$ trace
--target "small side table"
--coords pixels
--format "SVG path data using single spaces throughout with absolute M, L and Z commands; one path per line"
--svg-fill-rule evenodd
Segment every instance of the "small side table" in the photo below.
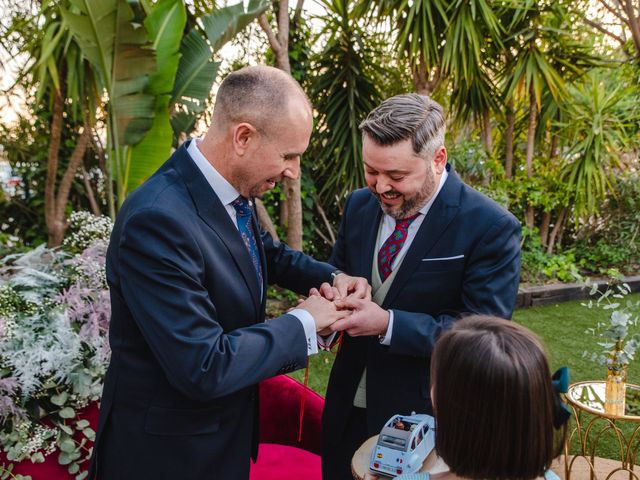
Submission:
M 616 415 L 605 412 L 604 402 L 605 396 L 605 382 L 588 381 L 571 384 L 565 397 L 573 411 L 576 424 L 575 428 L 570 432 L 565 448 L 565 480 L 570 480 L 573 466 L 576 460 L 582 458 L 589 464 L 590 480 L 596 480 L 595 466 L 596 452 L 597 447 L 603 437 L 610 438 L 609 432 L 613 432 L 620 454 L 620 467 L 614 469 L 606 478 L 619 471 L 629 472 L 629 480 L 640 480 L 638 473 L 634 471 L 634 462 L 640 446 L 640 386 L 627 384 L 625 395 L 625 410 L 623 415 Z M 579 444 L 579 451 L 577 455 L 569 458 L 569 446 L 577 440 Z M 619 426 L 626 423 L 634 424 L 631 435 L 624 432 Z M 585 414 L 591 414 L 591 419 Z

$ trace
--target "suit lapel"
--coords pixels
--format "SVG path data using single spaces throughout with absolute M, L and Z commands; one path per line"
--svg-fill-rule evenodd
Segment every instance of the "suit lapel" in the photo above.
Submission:
M 361 241 L 360 260 L 357 265 L 358 269 L 353 275 L 363 277 L 367 279 L 371 284 L 371 278 L 372 260 L 376 244 L 378 229 L 382 214 L 381 208 L 375 197 L 371 196 L 371 200 L 367 204 L 361 217 L 361 227 L 358 231 L 362 232 Z
M 241 273 L 251 294 L 256 310 L 260 311 L 261 300 L 260 290 L 253 265 L 249 254 L 237 230 L 222 203 L 191 158 L 187 151 L 188 141 L 172 155 L 171 161 L 182 177 L 193 200 L 199 216 L 218 236 L 225 245 Z
M 429 210 L 404 258 L 402 263 L 384 300 L 382 307 L 387 309 L 393 302 L 422 260 L 439 240 L 452 220 L 458 214 L 460 193 L 462 182 L 452 168 L 448 166 L 450 170 L 446 181 L 433 204 Z

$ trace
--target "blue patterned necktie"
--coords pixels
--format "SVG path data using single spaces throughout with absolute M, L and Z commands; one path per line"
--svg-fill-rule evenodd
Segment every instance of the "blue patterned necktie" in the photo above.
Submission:
M 254 230 L 251 224 L 252 212 L 247 199 L 242 196 L 240 196 L 230 204 L 236 209 L 236 219 L 238 230 L 248 251 L 255 270 L 259 286 L 262 288 L 263 283 L 262 271 L 258 247 Z

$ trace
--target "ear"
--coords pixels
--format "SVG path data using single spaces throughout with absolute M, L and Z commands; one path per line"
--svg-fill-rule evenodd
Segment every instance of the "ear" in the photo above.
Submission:
M 233 139 L 232 137 L 233 149 L 238 156 L 243 156 L 252 145 L 258 141 L 259 135 L 255 127 L 249 123 L 244 122 L 238 124 L 233 127 Z
M 448 156 L 447 155 L 446 147 L 443 144 L 436 152 L 433 158 L 434 166 L 437 174 L 442 174 L 446 166 Z

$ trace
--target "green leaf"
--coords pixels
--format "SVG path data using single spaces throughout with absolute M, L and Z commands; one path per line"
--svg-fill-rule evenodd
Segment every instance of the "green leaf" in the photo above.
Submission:
M 130 158 L 128 162 L 129 168 L 127 186 L 127 191 L 131 191 L 139 186 L 169 157 L 171 149 L 173 134 L 168 112 L 169 96 L 167 95 L 162 97 L 163 101 L 159 101 L 152 128 L 147 133 L 142 141 L 131 149 Z
M 89 440 L 94 441 L 95 441 L 95 437 L 96 435 L 94 430 L 90 428 L 84 428 L 82 432 Z
M 66 407 L 62 409 L 61 409 L 59 413 L 59 417 L 67 419 L 76 417 L 75 416 L 75 411 L 70 407 Z
M 76 451 L 76 445 L 74 441 L 69 437 L 65 437 L 59 444 L 60 451 L 63 452 L 70 454 Z
M 154 6 L 150 15 L 145 19 L 144 23 L 152 43 L 152 48 L 156 51 L 157 72 L 150 77 L 148 92 L 157 95 L 163 95 L 170 94 L 173 88 L 180 58 L 180 48 L 184 29 L 186 22 L 186 10 L 184 4 L 181 0 L 161 0 Z
M 30 458 L 33 463 L 44 463 L 45 459 L 44 455 L 40 452 L 35 452 Z
M 58 428 L 69 435 L 73 435 L 74 432 L 72 428 L 71 428 L 67 425 L 60 423 L 58 423 L 56 424 Z
M 82 429 L 86 428 L 90 426 L 90 422 L 89 421 L 85 419 L 82 419 L 76 422 L 76 428 L 81 429 Z
M 54 395 L 51 397 L 51 401 L 54 405 L 61 406 L 65 404 L 69 396 L 67 392 L 61 392 L 60 394 Z
M 72 475 L 78 473 L 80 468 L 78 463 L 73 463 L 69 465 L 68 469 L 68 473 Z
M 220 51 L 221 47 L 233 38 L 257 17 L 266 11 L 270 4 L 270 2 L 263 0 L 250 0 L 246 13 L 242 2 L 215 10 L 212 14 L 201 17 L 205 32 L 214 52 Z
M 204 101 L 209 95 L 220 63 L 214 62 L 212 56 L 213 53 L 206 41 L 202 38 L 198 32 L 194 29 L 183 39 L 181 47 L 181 57 L 172 95 L 171 103 L 183 103 L 185 97 L 191 99 L 197 99 L 204 109 Z
M 112 117 L 108 124 L 112 131 L 110 138 L 114 145 L 132 145 L 138 142 L 151 125 L 153 117 L 155 101 L 154 97 L 144 92 L 148 82 L 148 77 L 156 71 L 156 64 L 153 51 L 148 46 L 145 30 L 140 24 L 135 25 L 133 12 L 125 0 L 72 0 L 79 13 L 61 8 L 62 15 L 86 58 L 90 61 L 98 75 L 102 87 L 106 89 L 109 96 L 109 112 Z
M 62 451 L 61 451 L 58 457 L 58 463 L 61 465 L 68 465 L 73 461 L 70 454 L 66 452 Z

